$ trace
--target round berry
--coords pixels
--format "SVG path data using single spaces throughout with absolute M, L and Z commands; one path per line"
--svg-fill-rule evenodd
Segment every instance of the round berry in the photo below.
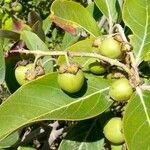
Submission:
M 115 144 L 120 144 L 124 142 L 124 134 L 122 132 L 122 122 L 121 118 L 117 117 L 114 117 L 110 119 L 106 124 L 103 130 L 103 132 L 106 138 L 111 142 Z
M 114 59 L 119 58 L 121 55 L 122 54 L 121 49 L 121 43 L 120 43 L 114 39 L 112 38 L 114 37 L 111 37 L 104 39 L 101 43 L 99 47 L 99 51 L 101 55 Z
M 28 82 L 28 80 L 26 78 L 26 72 L 32 69 L 34 65 L 33 64 L 33 63 L 29 64 L 25 65 L 27 66 L 18 66 L 15 70 L 15 75 L 17 82 L 21 85 L 22 85 Z
M 9 4 L 10 2 L 11 4 L 12 0 L 4 0 L 4 2 Z
M 130 99 L 131 95 L 132 95 L 133 91 L 132 87 L 129 82 L 126 78 L 123 78 L 119 79 L 115 81 L 112 84 L 110 88 L 109 93 L 110 97 L 117 101 L 122 101 Z
M 94 62 L 90 64 L 89 63 L 89 68 L 90 72 L 92 72 L 94 74 L 100 75 L 105 73 L 106 71 L 106 67 L 99 62 L 97 61 Z
M 118 144 L 120 145 L 116 144 L 111 144 L 111 150 L 122 150 L 122 145 Z
M 18 12 L 22 11 L 22 7 L 21 3 L 18 3 L 14 2 L 16 3 L 12 5 L 12 10 L 16 12 Z
M 76 67 L 69 66 L 64 69 L 66 69 L 63 73 L 59 72 L 58 75 L 58 83 L 62 90 L 63 90 L 69 93 L 75 93 L 81 90 L 82 87 L 84 83 L 84 74 L 82 70 L 81 69 L 77 69 Z M 73 70 L 75 69 L 75 73 Z

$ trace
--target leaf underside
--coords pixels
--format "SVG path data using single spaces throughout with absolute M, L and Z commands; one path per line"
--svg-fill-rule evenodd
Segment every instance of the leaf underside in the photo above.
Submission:
M 91 75 L 87 75 L 85 82 L 81 91 L 77 94 L 69 95 L 63 92 L 59 87 L 57 83 L 57 73 L 51 73 L 53 74 L 48 74 L 41 78 L 31 82 L 25 85 L 20 88 L 5 101 L 0 107 L 0 140 L 20 127 L 30 123 L 42 120 L 81 120 L 90 118 L 96 116 L 101 113 L 105 111 L 112 103 L 108 96 L 108 90 L 110 85 L 110 81 L 102 78 Z
M 150 36 L 150 15 L 150 0 L 125 0 L 125 2 L 123 6 L 123 19 L 126 25 L 132 30 L 133 34 L 133 35 L 131 38 L 131 44 L 133 45 L 133 49 L 136 55 L 136 62 L 139 63 L 143 60 L 149 51 L 150 49 L 150 40 L 149 42 Z
M 150 126 L 148 118 L 150 115 L 150 100 L 149 102 L 150 93 L 148 92 L 143 92 L 142 95 L 144 102 L 145 107 L 141 102 L 141 96 L 140 98 L 138 94 L 134 94 L 129 102 L 125 111 L 124 120 L 124 132 L 127 145 L 129 149 L 134 150 L 148 150 L 150 147 Z

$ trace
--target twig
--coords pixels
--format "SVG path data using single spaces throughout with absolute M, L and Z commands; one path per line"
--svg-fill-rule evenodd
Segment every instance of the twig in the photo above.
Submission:
M 150 91 L 150 85 L 141 85 L 140 88 L 145 91 Z
M 63 51 L 49 51 L 49 52 L 37 50 L 31 50 L 31 51 L 23 49 L 18 49 L 20 50 L 13 50 L 10 52 L 16 52 L 28 54 L 33 54 L 43 56 L 65 56 L 67 55 L 69 57 L 85 57 L 96 58 L 106 62 L 113 66 L 117 66 L 123 69 L 124 70 L 130 75 L 132 74 L 130 70 L 127 66 L 115 59 L 112 59 L 101 55 L 96 53 L 83 52 L 79 52 Z
M 133 52 L 127 52 L 127 56 L 128 55 L 130 59 L 132 75 L 131 78 L 134 78 L 130 80 L 136 80 L 132 82 L 134 82 L 134 86 L 138 86 L 140 83 L 141 82 L 140 79 L 138 71 L 138 69 L 135 59 Z M 121 25 L 120 24 L 116 24 L 113 28 L 115 28 L 113 30 L 117 29 L 120 34 L 122 38 L 125 43 L 129 43 L 126 37 L 123 29 Z

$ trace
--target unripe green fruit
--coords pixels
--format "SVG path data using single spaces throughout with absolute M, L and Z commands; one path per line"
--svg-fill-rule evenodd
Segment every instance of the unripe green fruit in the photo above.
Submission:
M 12 10 L 16 12 L 20 12 L 22 9 L 22 5 L 20 3 L 16 3 L 16 4 L 12 6 Z
M 18 66 L 15 70 L 15 75 L 17 82 L 21 85 L 22 85 L 28 82 L 28 80 L 27 80 L 25 75 L 28 70 L 32 69 L 34 65 L 33 64 L 33 63 L 29 64 L 25 65 L 27 66 Z
M 104 39 L 101 43 L 99 47 L 99 51 L 101 55 L 114 59 L 119 58 L 121 55 L 122 54 L 121 49 L 121 43 L 120 43 L 117 41 L 112 38 L 114 37 L 111 37 Z
M 111 150 L 122 150 L 122 145 L 112 144 L 111 145 Z
M 130 99 L 131 95 L 132 95 L 133 91 L 132 87 L 129 82 L 126 78 L 123 78 L 119 79 L 115 81 L 114 82 L 110 88 L 109 93 L 110 97 L 117 101 L 122 101 Z
M 28 147 L 20 146 L 16 149 L 19 150 L 36 150 L 36 149 L 32 147 Z
M 94 74 L 101 75 L 99 74 L 104 74 L 106 71 L 106 69 L 100 62 L 96 61 L 92 63 L 89 65 L 89 70 Z
M 76 74 L 68 73 L 59 73 L 58 76 L 58 83 L 61 88 L 62 89 L 67 92 L 70 93 L 75 93 L 79 91 L 82 87 L 84 82 L 84 74 L 82 70 L 80 68 Z
M 4 0 L 4 2 L 9 4 L 10 2 L 11 4 L 12 0 Z
M 103 132 L 106 138 L 111 142 L 115 144 L 120 144 L 124 142 L 124 136 L 122 132 L 122 122 L 121 118 L 117 117 L 113 117 L 115 118 L 111 118 L 106 124 L 104 128 Z

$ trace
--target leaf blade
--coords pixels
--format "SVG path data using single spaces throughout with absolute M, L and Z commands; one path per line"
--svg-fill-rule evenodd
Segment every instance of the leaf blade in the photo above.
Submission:
M 49 50 L 47 46 L 35 33 L 28 31 L 22 31 L 21 35 L 21 39 L 26 43 L 28 49 L 33 50 L 50 51 Z
M 150 146 L 149 142 L 150 138 L 150 135 L 148 131 L 150 130 L 150 126 L 147 120 L 147 115 L 146 117 L 145 111 L 143 107 L 143 104 L 141 103 L 141 99 L 137 93 L 135 93 L 130 100 L 125 111 L 125 114 L 123 120 L 123 125 L 125 138 L 128 148 L 134 150 L 139 150 L 143 149 L 147 150 Z M 149 96 L 149 92 L 143 92 L 143 97 L 148 114 L 150 117 L 150 107 Z M 147 137 L 144 140 L 143 139 L 142 141 L 143 137 Z
M 84 149 L 88 150 L 93 149 L 97 149 L 101 150 L 103 149 L 104 141 L 104 137 L 102 133 L 102 129 L 103 129 L 101 122 L 99 118 L 95 118 L 93 119 L 87 120 L 79 122 L 79 123 L 72 127 L 70 131 L 67 134 L 67 135 L 62 141 L 59 147 L 59 150 L 65 150 L 67 146 L 68 149 L 79 150 Z
M 73 30 L 76 30 L 77 26 L 81 27 L 82 28 L 88 32 L 92 35 L 96 37 L 100 35 L 100 32 L 96 22 L 92 17 L 88 11 L 81 5 L 76 2 L 71 1 L 67 1 L 57 0 L 52 4 L 51 9 L 51 17 L 55 23 L 57 22 L 59 26 L 69 31 L 69 30 L 74 34 L 75 34 Z M 68 21 L 68 25 L 67 23 Z
M 114 0 L 109 1 L 107 0 L 94 0 L 94 2 L 95 2 L 97 6 L 109 20 L 112 24 L 113 23 L 117 21 L 118 15 L 116 7 L 116 2 L 118 1 Z
M 78 95 L 74 95 L 70 96 L 65 94 L 58 86 L 57 80 L 57 76 L 56 72 L 51 74 L 48 74 L 41 78 L 31 82 L 23 86 L 19 89 L 6 100 L 0 107 L 0 122 L 1 120 L 0 129 L 0 139 L 2 139 L 9 134 L 22 126 L 36 121 L 45 120 L 80 120 L 90 118 L 95 116 L 101 113 L 107 109 L 112 103 L 112 102 L 106 95 L 108 89 L 109 83 L 105 79 L 93 78 L 89 75 L 87 76 L 88 80 L 88 86 L 86 91 L 86 83 L 84 86 L 82 91 Z M 106 90 L 103 92 L 102 88 Z M 82 96 L 82 95 L 83 93 L 86 93 Z M 102 91 L 98 90 L 101 89 Z M 94 94 L 91 93 L 96 93 Z
M 149 16 L 150 12 L 150 6 L 148 5 L 150 1 L 148 0 L 144 1 L 146 0 L 139 1 L 141 0 L 136 1 L 136 0 L 129 1 L 131 0 L 126 0 L 123 6 L 123 19 L 126 25 L 131 29 L 133 33 L 133 37 L 131 38 L 131 42 L 133 46 L 134 49 L 133 49 L 136 55 L 136 62 L 139 63 L 142 61 L 149 50 L 150 48 L 150 44 L 149 40 L 150 36 L 149 31 L 150 33 L 150 26 L 149 22 L 150 20 Z M 135 8 L 137 9 L 133 9 L 133 5 Z

